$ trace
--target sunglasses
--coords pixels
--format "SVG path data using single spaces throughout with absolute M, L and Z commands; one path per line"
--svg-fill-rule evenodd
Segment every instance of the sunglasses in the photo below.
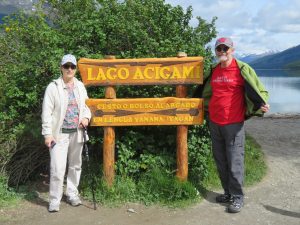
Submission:
M 224 47 L 219 46 L 217 48 L 216 46 L 216 51 L 221 52 L 226 52 L 230 49 L 229 48 L 228 46 L 222 46 Z
M 62 67 L 67 70 L 70 68 L 73 70 L 77 69 L 76 68 L 76 66 L 72 64 L 64 64 Z

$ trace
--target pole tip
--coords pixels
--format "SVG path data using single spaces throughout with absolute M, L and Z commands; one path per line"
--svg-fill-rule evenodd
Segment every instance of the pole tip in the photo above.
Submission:
M 107 59 L 116 59 L 116 56 L 114 55 L 105 55 L 104 58 Z
M 178 52 L 177 55 L 177 57 L 182 58 L 183 57 L 187 57 L 187 54 L 184 52 Z

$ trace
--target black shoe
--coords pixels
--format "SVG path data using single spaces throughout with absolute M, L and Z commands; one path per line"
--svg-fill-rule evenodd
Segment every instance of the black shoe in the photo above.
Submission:
M 233 200 L 231 204 L 229 205 L 227 209 L 229 213 L 236 213 L 240 212 L 242 207 L 243 207 L 243 200 L 242 200 L 238 198 L 233 198 Z
M 219 203 L 227 203 L 231 201 L 232 200 L 232 196 L 229 194 L 220 194 L 222 195 L 218 195 L 216 198 L 216 202 Z

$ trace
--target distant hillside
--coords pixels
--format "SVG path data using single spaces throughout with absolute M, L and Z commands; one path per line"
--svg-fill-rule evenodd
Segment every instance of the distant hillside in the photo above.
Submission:
M 298 45 L 298 46 L 290 48 L 284 51 L 271 55 L 266 56 L 253 61 L 249 63 L 254 69 L 288 69 L 299 68 L 300 61 L 300 45 Z
M 238 59 L 244 62 L 249 63 L 250 63 L 265 56 L 275 54 L 279 52 L 277 51 L 270 51 L 260 54 L 256 54 L 240 55 L 235 55 Z
M 293 62 L 286 65 L 285 68 L 287 69 L 300 70 L 300 59 L 298 60 Z
M 6 14 L 0 14 L 0 24 L 3 23 L 2 18 L 6 16 Z

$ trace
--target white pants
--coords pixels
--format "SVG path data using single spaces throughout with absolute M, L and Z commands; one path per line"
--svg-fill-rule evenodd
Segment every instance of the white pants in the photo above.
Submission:
M 66 192 L 66 195 L 72 198 L 78 195 L 78 190 L 77 188 L 79 184 L 81 172 L 82 158 L 81 154 L 83 146 L 83 142 L 79 143 L 77 138 L 78 134 L 77 131 L 73 133 L 61 133 L 56 141 L 56 145 L 50 151 L 50 179 L 49 202 L 51 204 L 59 204 L 61 200 L 63 193 L 63 187 L 64 177 L 66 169 L 67 161 L 68 159 L 68 168 Z

